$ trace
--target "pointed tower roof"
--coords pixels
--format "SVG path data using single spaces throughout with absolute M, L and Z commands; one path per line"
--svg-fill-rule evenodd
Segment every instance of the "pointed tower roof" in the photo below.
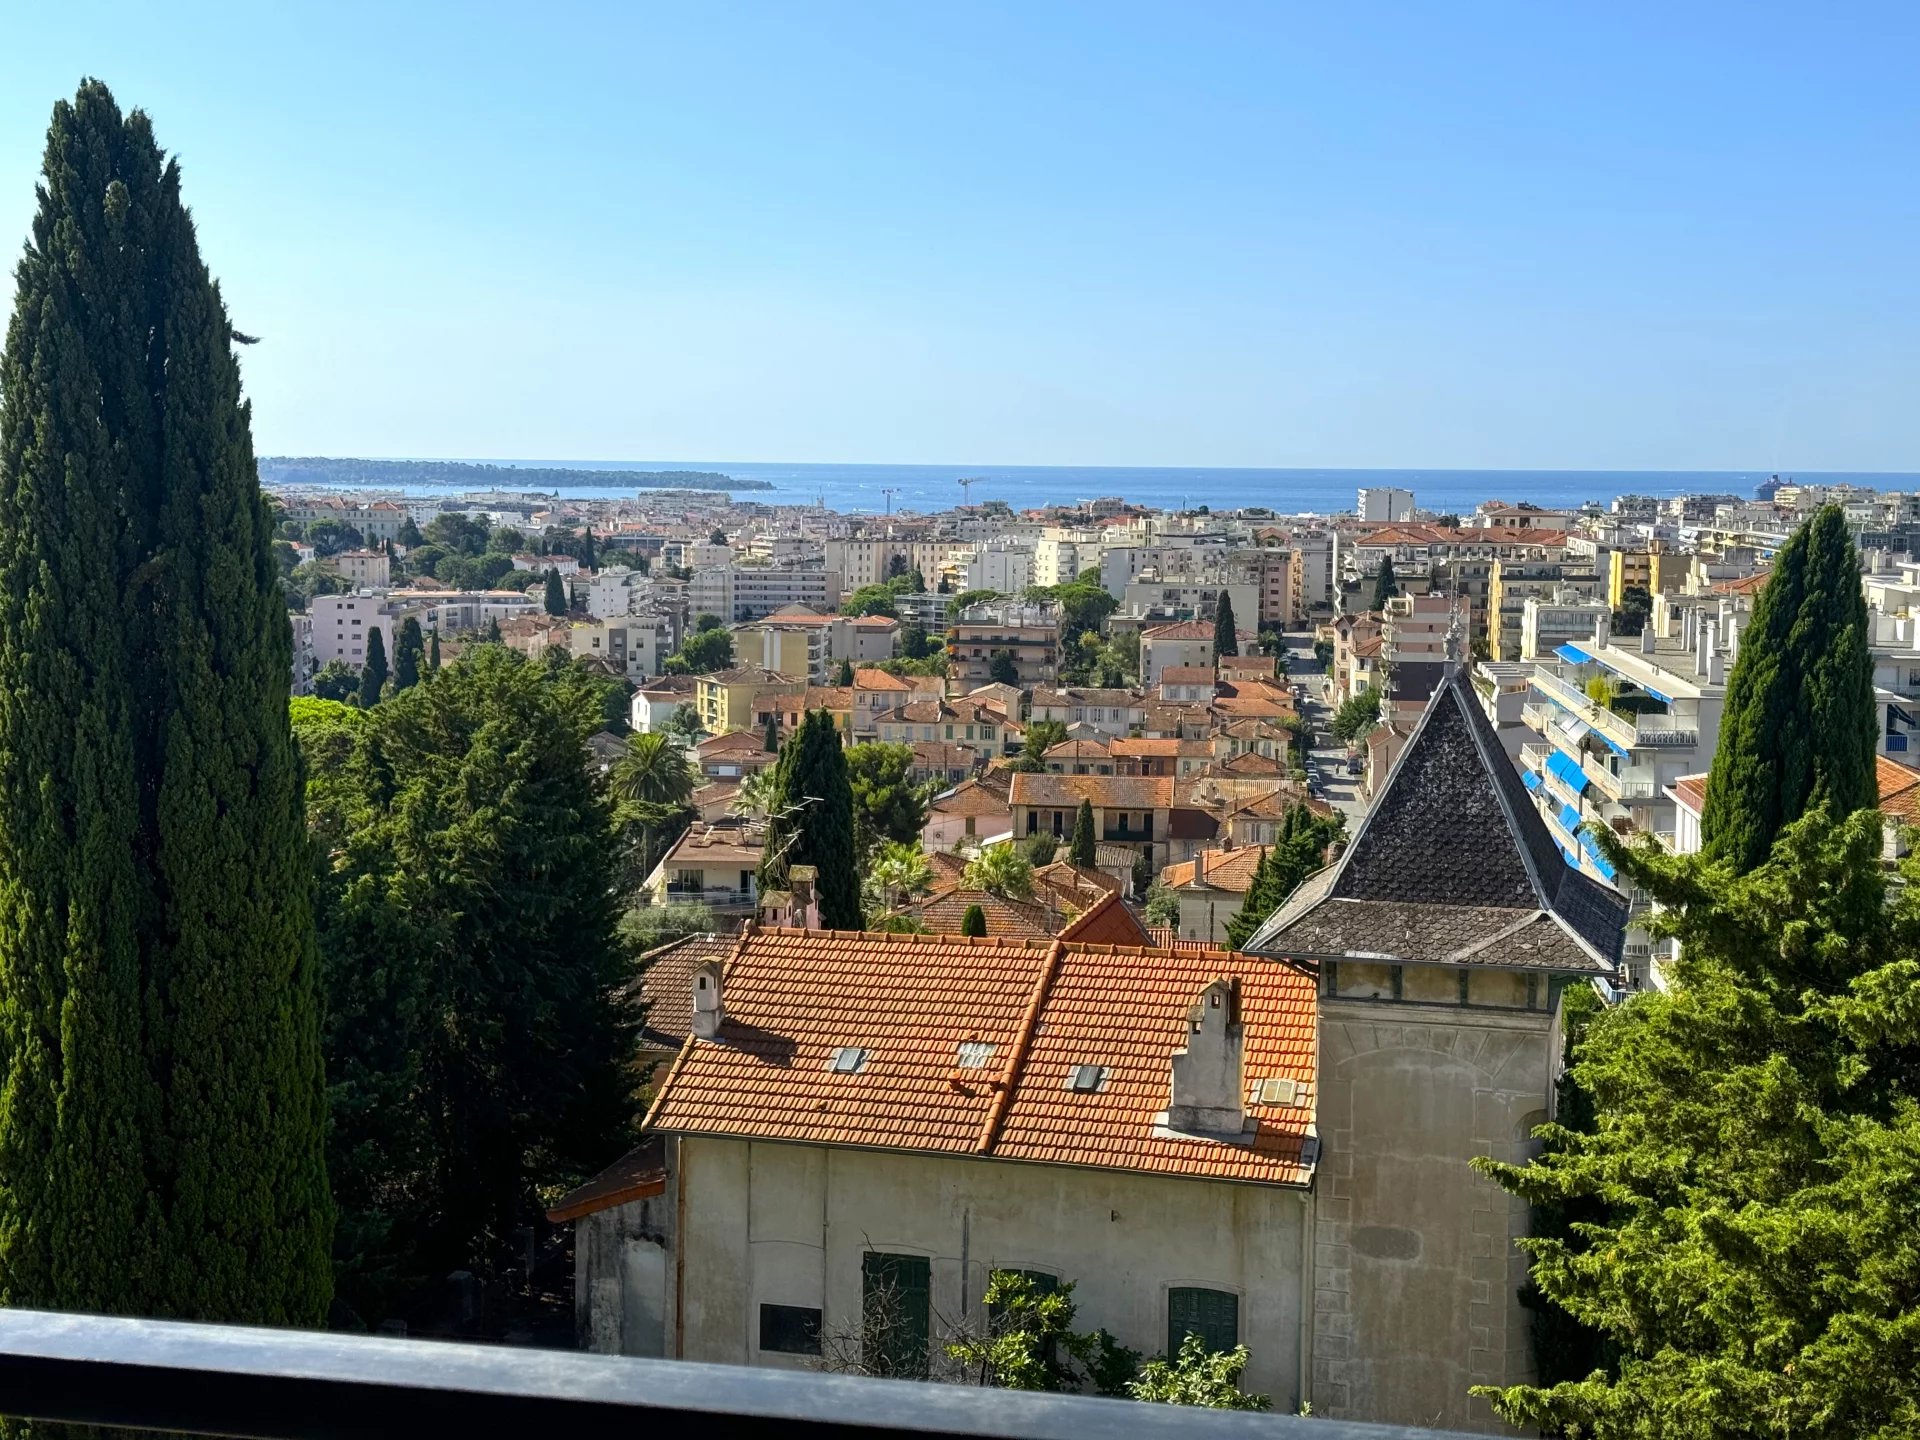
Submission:
M 1620 892 L 1566 864 L 1461 671 L 1456 670 L 1437 689 L 1378 799 L 1337 863 L 1309 878 L 1248 943 L 1248 950 L 1307 958 L 1466 964 L 1567 973 L 1606 973 L 1617 964 L 1628 906 Z

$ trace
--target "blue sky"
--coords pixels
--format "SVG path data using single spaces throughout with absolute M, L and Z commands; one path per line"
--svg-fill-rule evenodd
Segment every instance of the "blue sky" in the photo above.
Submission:
M 241 328 L 266 337 L 245 356 L 260 452 L 540 458 L 1332 466 L 1920 470 L 1920 90 L 1911 79 L 1920 15 L 1913 5 L 1524 4 L 833 4 L 92 4 L 76 1 L 9 13 L 0 50 L 0 239 L 24 237 L 49 106 L 87 73 L 146 110 L 183 164 L 202 239 Z

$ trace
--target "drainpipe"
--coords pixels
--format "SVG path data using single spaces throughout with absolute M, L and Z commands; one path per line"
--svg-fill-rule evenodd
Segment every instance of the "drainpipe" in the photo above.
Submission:
M 1314 1190 L 1311 1186 L 1302 1192 L 1301 1309 L 1299 1331 L 1298 1386 L 1300 1409 L 1310 1406 L 1312 1395 L 1312 1355 L 1315 1288 L 1315 1217 Z M 1319 1180 L 1316 1173 L 1314 1184 Z

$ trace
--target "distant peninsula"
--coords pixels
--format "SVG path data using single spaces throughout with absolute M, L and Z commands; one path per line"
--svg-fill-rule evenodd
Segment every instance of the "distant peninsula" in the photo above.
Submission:
M 445 461 L 391 460 L 320 457 L 263 457 L 258 460 L 259 478 L 264 484 L 404 488 L 412 486 L 456 486 L 468 489 L 555 489 L 565 486 L 620 488 L 750 491 L 775 489 L 768 481 L 736 478 L 721 473 L 698 471 L 651 471 L 520 467 Z

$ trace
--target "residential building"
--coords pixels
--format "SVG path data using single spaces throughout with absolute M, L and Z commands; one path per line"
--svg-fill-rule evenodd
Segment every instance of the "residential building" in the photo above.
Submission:
M 764 847 L 764 831 L 760 826 L 742 823 L 698 825 L 688 830 L 670 849 L 643 884 L 655 905 L 701 902 L 720 914 L 744 918 L 755 913 L 757 894 L 756 876 Z
M 1012 814 L 1008 796 L 1009 782 L 1003 777 L 984 776 L 977 779 L 968 779 L 930 800 L 926 821 L 922 831 L 922 844 L 927 851 L 944 850 L 1012 834 Z
M 1264 547 L 1243 553 L 1257 587 L 1258 600 L 1255 612 L 1260 629 L 1284 629 L 1296 623 L 1301 615 L 1296 599 L 1293 581 L 1295 555 L 1292 550 L 1278 547 Z
M 1311 613 L 1332 608 L 1335 589 L 1337 536 L 1330 530 L 1313 531 L 1294 531 L 1290 540 L 1291 555 L 1289 581 L 1295 616 L 1303 619 Z
M 912 698 L 907 704 L 880 714 L 876 719 L 877 738 L 885 743 L 950 742 L 970 745 L 980 757 L 1000 753 L 1005 718 L 996 708 L 970 698 Z
M 1521 631 L 1525 602 L 1532 597 L 1568 604 L 1599 598 L 1603 586 L 1591 567 L 1571 562 L 1497 559 L 1491 562 L 1485 616 L 1488 657 L 1497 660 L 1531 658 L 1524 653 Z M 1582 633 L 1591 634 L 1591 625 Z
M 384 549 L 355 549 L 336 553 L 325 562 L 325 567 L 342 576 L 352 588 L 387 587 L 390 577 L 390 561 Z
M 1518 632 L 1517 657 L 1503 654 L 1504 646 L 1494 652 L 1496 659 L 1540 660 L 1548 658 L 1562 645 L 1592 636 L 1602 618 L 1610 619 L 1612 612 L 1605 600 L 1583 596 L 1577 591 L 1572 593 L 1558 592 L 1550 596 L 1529 595 L 1522 603 Z
M 984 920 L 986 936 L 994 938 L 1031 939 L 1050 939 L 1057 927 L 1057 916 L 1043 904 L 1001 897 L 983 889 L 944 885 L 895 913 L 920 924 L 929 935 L 962 936 L 967 911 L 978 906 Z
M 738 666 L 717 673 L 696 677 L 695 703 L 704 728 L 709 734 L 720 735 L 732 730 L 752 728 L 756 722 L 756 708 L 763 697 L 779 694 L 799 694 L 804 692 L 807 683 L 759 666 Z
M 1049 587 L 1073 583 L 1084 569 L 1099 567 L 1103 542 L 1099 531 L 1049 527 L 1034 541 L 1033 584 Z
M 760 619 L 789 606 L 804 606 L 823 612 L 839 602 L 841 590 L 830 582 L 829 571 L 813 564 L 751 565 L 728 563 L 694 569 L 688 582 L 687 599 L 693 615 L 713 614 L 729 622 Z
M 1400 523 L 1413 519 L 1415 497 L 1411 490 L 1393 487 L 1360 487 L 1357 493 L 1357 518 L 1364 522 Z
M 578 574 L 580 570 L 579 562 L 574 556 L 563 554 L 544 555 L 532 552 L 520 552 L 512 556 L 513 567 L 519 571 L 535 571 L 543 574 L 550 569 L 554 570 L 564 579 Z
M 998 654 L 1011 658 L 1018 684 L 1024 688 L 1051 683 L 1057 674 L 1059 627 L 1051 606 L 1027 606 L 1010 601 L 986 606 L 973 606 L 951 622 L 949 634 L 949 677 L 963 690 L 993 680 L 993 660 Z
M 316 670 L 338 660 L 356 669 L 365 664 L 368 632 L 381 630 L 384 653 L 392 659 L 397 607 L 384 590 L 364 589 L 341 595 L 316 595 L 309 604 L 311 656 Z
M 399 539 L 400 531 L 407 518 L 407 512 L 395 502 L 380 500 L 363 503 L 335 496 L 290 497 L 282 503 L 286 518 L 304 523 L 328 519 L 357 530 L 367 542 L 376 543 Z
M 966 566 L 964 584 L 966 590 L 993 590 L 1005 594 L 1018 595 L 1034 583 L 1034 552 L 1031 545 L 1017 541 L 991 541 L 982 543 Z
M 764 749 L 764 731 L 741 729 L 703 737 L 693 749 L 694 760 L 702 775 L 712 781 L 737 782 L 772 767 L 778 761 L 777 753 Z
M 1214 628 L 1212 621 L 1191 620 L 1153 627 L 1142 632 L 1140 646 L 1141 683 L 1146 689 L 1153 690 L 1161 684 L 1162 671 L 1170 667 L 1188 668 L 1201 667 L 1212 669 L 1214 662 L 1213 648 Z
M 1268 850 L 1265 845 L 1245 845 L 1234 849 L 1201 849 L 1191 859 L 1166 866 L 1160 873 L 1160 882 L 1174 891 L 1180 904 L 1176 932 L 1179 939 L 1224 946 L 1227 942 L 1226 925 L 1241 909 L 1258 867 Z
M 1481 503 L 1472 516 L 1463 518 L 1463 528 L 1484 529 L 1526 529 L 1564 532 L 1572 527 L 1578 518 L 1578 511 L 1563 509 L 1547 509 L 1525 502 L 1515 504 L 1494 500 Z
M 944 631 L 947 626 L 953 595 L 929 591 L 924 593 L 908 593 L 895 596 L 894 605 L 900 625 L 917 625 L 930 634 Z
M 1056 721 L 1074 731 L 1076 727 L 1110 739 L 1124 736 L 1144 722 L 1146 699 L 1137 692 L 1126 689 L 1084 687 L 1068 687 L 1064 689 L 1038 688 L 1033 693 L 1028 717 L 1031 722 Z
M 1071 836 L 1082 801 L 1091 803 L 1097 841 L 1129 847 L 1150 866 L 1165 858 L 1174 799 L 1174 780 L 1167 777 L 1132 777 L 1022 773 L 1014 775 L 1010 795 L 1016 841 L 1037 833 L 1050 833 L 1061 840 Z
M 630 725 L 635 733 L 646 734 L 665 729 L 668 722 L 683 705 L 695 706 L 697 714 L 697 680 L 690 676 L 657 676 L 637 688 L 630 701 Z

